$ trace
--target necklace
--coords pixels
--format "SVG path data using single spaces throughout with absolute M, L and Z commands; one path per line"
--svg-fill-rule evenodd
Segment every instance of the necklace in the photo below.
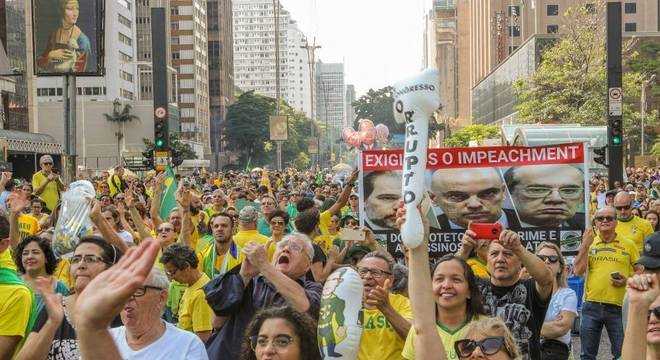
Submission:
M 69 300 L 70 297 L 67 297 L 63 299 L 62 303 L 65 317 L 67 321 L 71 326 L 75 331 L 76 329 L 76 328 L 69 313 L 68 307 L 67 304 Z

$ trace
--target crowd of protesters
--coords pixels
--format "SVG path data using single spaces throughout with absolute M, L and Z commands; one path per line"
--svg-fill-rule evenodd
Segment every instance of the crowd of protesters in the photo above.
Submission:
M 95 233 L 81 236 L 72 253 L 61 255 L 52 250 L 62 197 L 68 186 L 53 169 L 53 158 L 45 155 L 32 179 L 15 179 L 10 172 L 0 174 L 0 295 L 0 359 L 317 359 L 341 356 L 332 345 L 320 350 L 317 342 L 325 344 L 333 322 L 321 309 L 323 285 L 335 269 L 353 267 L 363 282 L 362 334 L 357 345 L 357 359 L 573 359 L 573 328 L 579 329 L 582 359 L 597 359 L 602 329 L 607 329 L 613 359 L 660 359 L 660 234 L 656 232 L 660 213 L 660 169 L 627 169 L 627 181 L 609 190 L 607 178 L 591 178 L 590 220 L 572 268 L 568 266 L 557 243 L 543 242 L 532 253 L 524 247 L 517 232 L 505 230 L 497 241 L 483 241 L 467 229 L 459 251 L 434 261 L 431 269 L 426 245 L 405 251 L 405 257 L 395 260 L 367 227 L 360 227 L 358 170 L 340 175 L 327 171 L 229 171 L 221 173 L 198 172 L 189 177 L 150 173 L 137 177 L 119 166 L 90 180 L 97 192 L 88 212 Z M 586 276 L 581 310 L 576 292 L 567 284 L 567 275 Z M 342 241 L 341 231 L 346 228 L 364 231 L 364 241 Z M 406 221 L 402 205 L 397 213 L 397 224 Z M 169 194 L 174 193 L 174 203 L 167 203 Z

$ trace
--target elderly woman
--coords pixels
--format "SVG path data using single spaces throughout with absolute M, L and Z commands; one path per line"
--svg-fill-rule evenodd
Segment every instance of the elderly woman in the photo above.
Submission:
M 171 324 L 163 321 L 161 317 L 164 311 L 167 300 L 167 290 L 170 284 L 164 272 L 157 268 L 153 268 L 141 287 L 137 288 L 124 307 L 120 314 L 124 326 L 111 329 L 110 332 L 122 358 L 127 359 L 139 358 L 158 359 L 207 359 L 206 351 L 201 340 L 192 333 L 182 330 Z

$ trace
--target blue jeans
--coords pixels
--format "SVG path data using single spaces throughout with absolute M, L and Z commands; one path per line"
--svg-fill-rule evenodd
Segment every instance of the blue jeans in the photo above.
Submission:
M 580 329 L 581 351 L 580 360 L 595 360 L 597 356 L 603 326 L 606 328 L 611 345 L 612 359 L 618 359 L 621 355 L 624 333 L 622 321 L 622 309 L 620 306 L 584 301 L 582 308 L 582 312 Z

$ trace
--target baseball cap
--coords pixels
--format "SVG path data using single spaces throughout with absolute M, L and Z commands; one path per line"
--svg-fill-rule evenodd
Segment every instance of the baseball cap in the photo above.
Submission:
M 660 233 L 655 232 L 645 238 L 644 243 L 642 256 L 639 259 L 637 263 L 643 265 L 646 269 L 650 269 L 652 270 L 660 268 Z
M 359 195 L 356 193 L 351 193 L 349 196 L 349 198 L 353 198 L 354 197 L 359 199 Z
M 256 209 L 252 206 L 245 206 L 239 213 L 239 220 L 243 222 L 249 222 L 247 223 L 256 222 L 258 218 L 258 213 Z

